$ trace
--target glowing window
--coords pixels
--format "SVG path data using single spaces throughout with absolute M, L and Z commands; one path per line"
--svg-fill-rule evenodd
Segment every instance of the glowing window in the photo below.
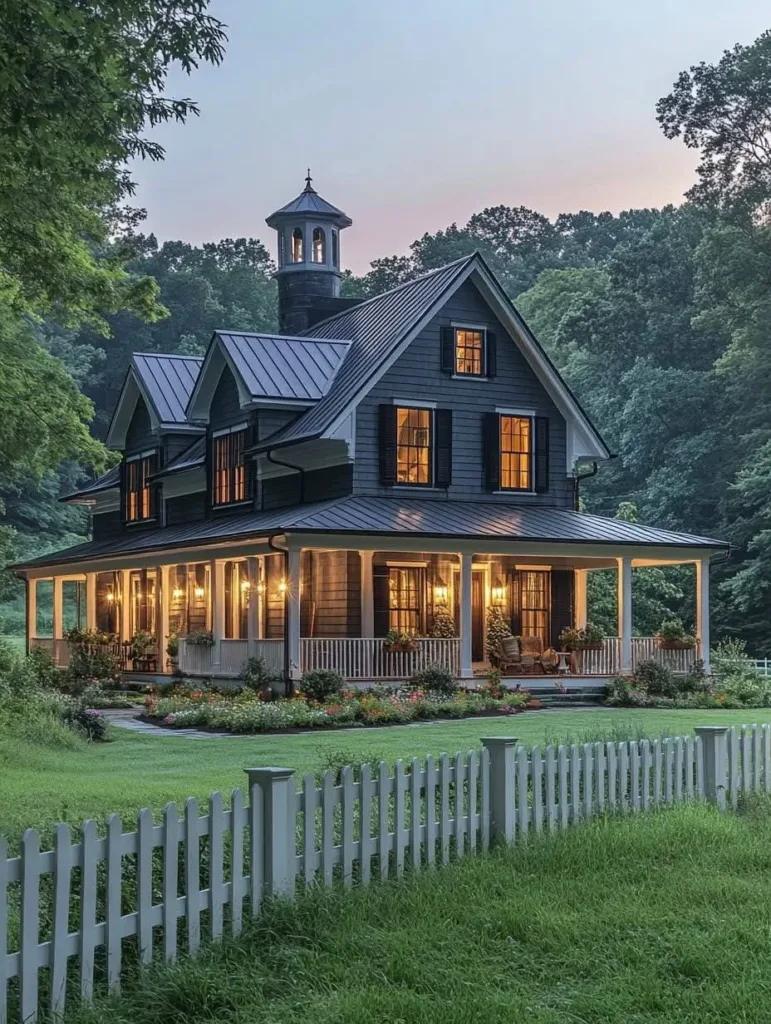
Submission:
M 532 490 L 532 419 L 528 417 L 501 415 L 500 420 L 500 489 L 513 490 Z
M 483 358 L 484 332 L 479 330 L 457 329 L 455 333 L 455 373 L 481 376 L 483 372 Z
M 431 485 L 431 423 L 432 413 L 430 409 L 412 408 L 396 408 L 397 471 L 396 482 L 400 484 Z
M 125 487 L 124 498 L 125 518 L 127 522 L 132 522 L 150 519 L 155 516 L 155 498 L 149 478 L 158 470 L 158 455 L 154 453 L 137 458 L 127 460 L 125 468 Z
M 325 263 L 325 234 L 322 228 L 317 227 L 313 229 L 312 244 L 312 261 L 315 263 Z
M 247 497 L 246 488 L 246 476 L 245 453 L 246 431 L 240 430 L 213 438 L 213 487 L 212 502 L 215 506 L 245 501 Z
M 294 229 L 291 242 L 291 261 L 294 263 L 298 263 L 303 262 L 304 258 L 303 235 L 302 229 L 298 228 Z

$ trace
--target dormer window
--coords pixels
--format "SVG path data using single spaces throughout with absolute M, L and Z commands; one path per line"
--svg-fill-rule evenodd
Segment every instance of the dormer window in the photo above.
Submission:
M 291 259 L 292 263 L 301 263 L 304 259 L 303 234 L 302 229 L 298 227 L 292 232 L 291 247 Z
M 455 333 L 455 374 L 466 375 L 482 376 L 484 371 L 484 343 L 485 331 L 477 329 L 456 328 Z
M 322 228 L 318 227 L 313 229 L 312 244 L 312 262 L 322 265 L 325 261 L 325 234 Z
M 153 451 L 126 458 L 124 473 L 124 516 L 127 523 L 152 520 L 156 515 L 155 490 L 149 480 L 158 470 L 158 454 Z
M 212 505 L 216 507 L 243 502 L 248 500 L 245 452 L 247 428 L 242 425 L 237 427 L 215 432 L 212 438 Z

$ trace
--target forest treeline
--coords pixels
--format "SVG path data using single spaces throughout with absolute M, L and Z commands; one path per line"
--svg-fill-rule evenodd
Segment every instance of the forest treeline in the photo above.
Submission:
M 344 295 L 369 297 L 475 250 L 481 252 L 616 454 L 581 490 L 586 511 L 637 517 L 645 523 L 731 540 L 731 558 L 713 570 L 713 628 L 717 635 L 741 637 L 756 655 L 771 654 L 771 220 L 768 215 L 771 198 L 771 35 L 766 33 L 750 46 L 728 50 L 719 62 L 685 71 L 656 109 L 663 132 L 700 152 L 697 181 L 682 205 L 611 213 L 582 211 L 551 218 L 520 206 L 496 206 L 413 242 L 407 254 L 375 259 L 366 275 L 344 277 Z M 276 328 L 275 268 L 262 241 L 243 238 L 196 246 L 140 234 L 136 218 L 129 218 L 100 244 L 109 260 L 112 246 L 120 245 L 121 282 L 143 282 L 138 300 L 93 305 L 99 316 L 63 315 L 56 305 L 17 310 L 0 295 L 0 343 L 4 359 L 15 346 L 34 344 L 50 375 L 60 374 L 73 391 L 67 413 L 84 425 L 89 414 L 74 403 L 93 404 L 92 439 L 102 439 L 132 351 L 203 353 L 214 329 L 258 330 Z M 88 530 L 84 512 L 60 504 L 57 498 L 109 459 L 95 441 L 81 437 L 39 458 L 15 457 L 24 436 L 7 441 L 8 427 L 0 424 L 0 498 L 5 506 L 0 535 L 6 559 L 71 544 Z M 684 572 L 655 572 L 639 580 L 638 627 L 650 631 L 664 613 L 692 616 L 693 595 Z M 0 609 L 7 631 L 20 628 L 21 605 L 14 583 L 6 577 Z M 19 381 L 15 396 L 0 388 L 0 414 L 31 384 Z

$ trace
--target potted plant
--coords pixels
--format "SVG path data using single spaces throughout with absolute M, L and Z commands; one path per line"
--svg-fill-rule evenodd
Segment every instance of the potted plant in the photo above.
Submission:
M 580 629 L 566 627 L 560 635 L 561 649 L 567 651 L 601 650 L 605 636 L 603 629 L 594 623 L 587 622 L 586 626 Z
M 186 643 L 190 645 L 210 648 L 214 646 L 215 642 L 213 633 L 209 630 L 196 630 L 187 634 L 186 639 Z
M 133 663 L 134 670 L 139 670 L 143 667 L 143 663 L 148 661 L 153 654 L 155 647 L 155 637 L 146 630 L 141 629 L 136 631 L 129 642 L 129 653 Z
M 434 613 L 432 623 L 427 635 L 432 638 L 443 638 L 448 639 L 457 637 L 454 618 L 450 613 L 446 604 L 438 606 Z
M 179 659 L 179 641 L 178 634 L 173 631 L 167 637 L 166 653 L 172 666 L 177 666 Z
M 406 632 L 395 629 L 389 630 L 384 639 L 384 650 L 388 653 L 411 653 L 417 650 L 417 644 L 415 638 Z
M 678 618 L 664 621 L 656 634 L 656 646 L 664 650 L 690 650 L 696 647 L 696 640 L 694 636 L 686 632 L 682 621 Z

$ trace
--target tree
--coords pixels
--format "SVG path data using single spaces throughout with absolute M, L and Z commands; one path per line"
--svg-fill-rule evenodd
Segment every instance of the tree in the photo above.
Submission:
M 223 24 L 206 13 L 209 0 L 112 0 L 107 4 L 92 0 L 5 0 L 0 49 L 0 301 L 15 313 L 56 314 L 63 322 L 88 322 L 104 331 L 103 311 L 130 309 L 147 319 L 161 314 L 152 280 L 133 277 L 124 270 L 126 248 L 110 243 L 110 231 L 120 229 L 119 205 L 134 191 L 126 166 L 128 161 L 140 157 L 162 159 L 163 149 L 144 134 L 146 129 L 168 120 L 183 121 L 198 110 L 190 98 L 168 98 L 163 92 L 169 69 L 177 63 L 188 73 L 201 61 L 220 62 L 225 38 Z
M 657 102 L 657 118 L 667 139 L 681 137 L 687 147 L 701 150 L 701 159 L 697 169 L 698 182 L 686 193 L 692 200 L 750 215 L 771 200 L 771 31 L 766 31 L 750 46 L 737 45 L 725 52 L 716 64 L 699 63 L 680 73 L 670 94 Z

